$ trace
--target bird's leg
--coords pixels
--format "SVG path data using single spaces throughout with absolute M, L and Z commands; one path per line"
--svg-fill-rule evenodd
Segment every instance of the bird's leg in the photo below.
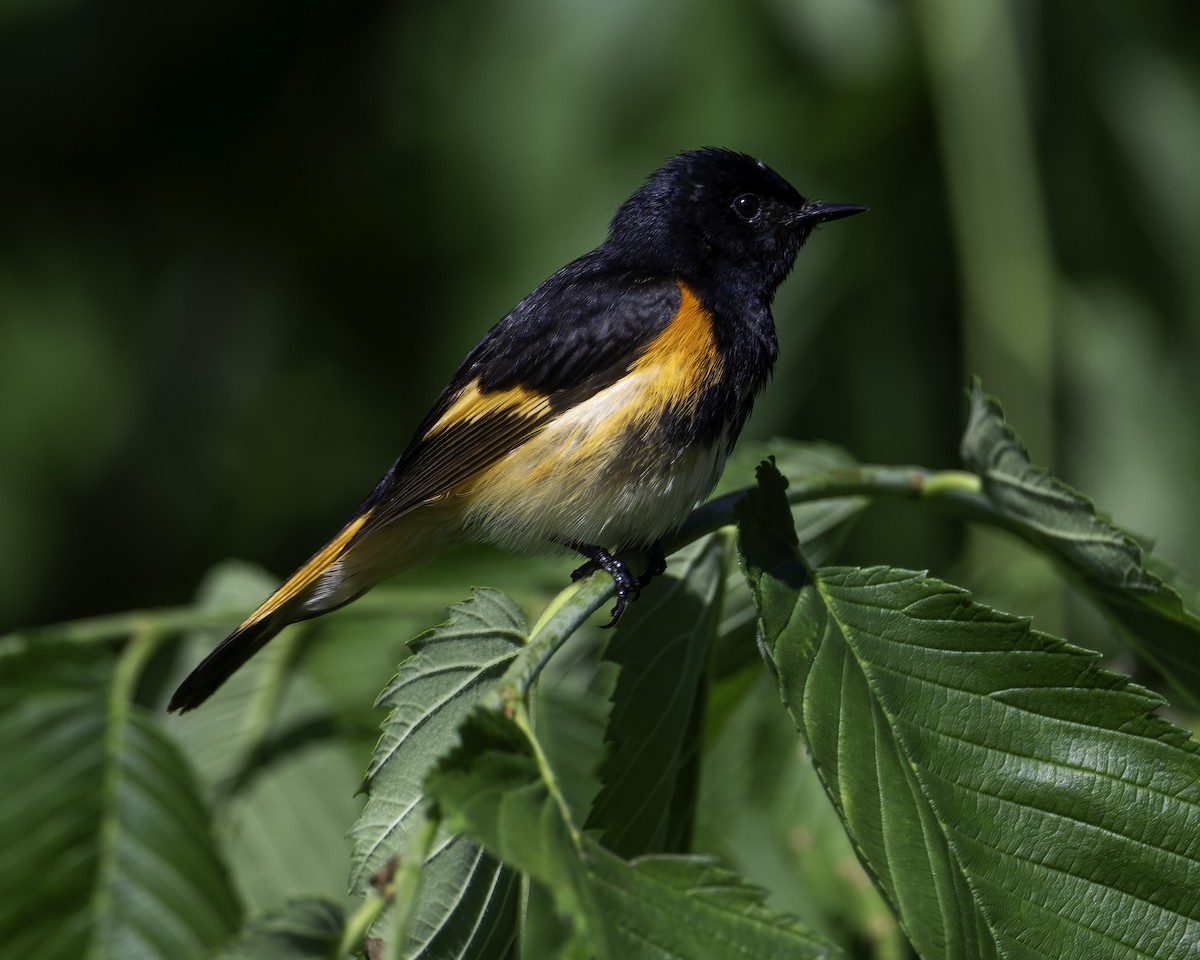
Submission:
M 667 566 L 664 551 L 661 540 L 656 540 L 647 550 L 648 565 L 646 570 L 637 580 L 639 588 L 644 588 L 655 578 L 665 573 Z
M 604 628 L 614 627 L 623 613 L 627 603 L 638 598 L 642 589 L 666 569 L 665 555 L 660 541 L 656 541 L 647 551 L 649 566 L 641 576 L 635 576 L 630 572 L 626 563 L 602 547 L 576 542 L 567 545 L 587 558 L 586 562 L 572 572 L 571 578 L 573 582 L 602 569 L 613 579 L 616 597 L 616 602 L 611 612 L 611 620 Z
M 580 543 L 571 543 L 569 547 L 586 557 L 588 561 L 571 573 L 572 581 L 576 581 L 599 570 L 606 572 L 613 580 L 616 597 L 616 602 L 611 612 L 611 620 L 604 628 L 615 626 L 624 611 L 627 602 L 637 598 L 640 593 L 638 579 L 631 574 L 626 564 L 602 547 Z

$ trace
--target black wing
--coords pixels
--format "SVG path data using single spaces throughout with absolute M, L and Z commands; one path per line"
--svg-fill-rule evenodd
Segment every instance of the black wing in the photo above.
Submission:
M 585 400 L 623 376 L 645 347 L 671 322 L 682 300 L 678 283 L 669 277 L 649 277 L 611 267 L 597 251 L 567 266 L 543 283 L 488 332 L 467 357 L 409 445 L 362 506 L 369 516 L 358 537 L 365 536 L 422 503 L 446 493 L 519 446 L 561 411 Z

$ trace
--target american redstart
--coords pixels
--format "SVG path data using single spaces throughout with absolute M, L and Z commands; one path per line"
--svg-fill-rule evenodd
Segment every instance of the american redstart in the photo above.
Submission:
M 808 201 L 765 164 L 728 149 L 708 148 L 679 154 L 659 169 L 617 210 L 605 242 L 549 277 L 488 332 L 466 358 L 406 448 L 346 525 L 201 662 L 174 693 L 169 710 L 195 708 L 284 626 L 337 609 L 391 576 L 469 537 L 517 550 L 569 548 L 587 559 L 574 578 L 601 570 L 613 578 L 616 597 L 612 623 L 652 577 L 665 569 L 660 542 L 711 491 L 778 354 L 771 302 L 815 225 L 862 212 L 865 206 Z M 617 555 L 644 550 L 650 566 L 636 577 Z

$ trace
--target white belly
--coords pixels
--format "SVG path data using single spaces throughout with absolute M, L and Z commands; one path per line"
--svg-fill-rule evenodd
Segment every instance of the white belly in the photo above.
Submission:
M 466 522 L 473 534 L 512 550 L 544 551 L 549 543 L 581 543 L 610 547 L 649 545 L 676 527 L 711 491 L 723 468 L 727 444 L 724 434 L 711 446 L 681 453 L 655 439 L 655 432 L 642 414 L 639 400 L 649 373 L 629 375 L 552 421 L 545 429 L 484 472 L 468 489 L 472 502 Z

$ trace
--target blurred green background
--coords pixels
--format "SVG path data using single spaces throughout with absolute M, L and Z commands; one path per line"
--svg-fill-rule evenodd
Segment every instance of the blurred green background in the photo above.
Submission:
M 1200 8 L 1187 4 L 830 0 L 386 3 L 104 0 L 2 0 L 0 21 L 0 628 L 188 600 L 206 568 L 228 555 L 253 559 L 282 575 L 336 529 L 394 458 L 467 349 L 527 291 L 560 265 L 600 242 L 613 209 L 663 160 L 681 149 L 719 143 L 761 156 L 810 196 L 870 204 L 870 215 L 820 230 L 776 301 L 782 358 L 748 431 L 833 440 L 867 461 L 954 466 L 968 375 L 981 373 L 1033 454 L 1193 573 L 1200 569 Z M 929 567 L 948 577 L 983 568 L 997 555 L 956 528 L 895 504 L 861 522 L 846 559 Z

